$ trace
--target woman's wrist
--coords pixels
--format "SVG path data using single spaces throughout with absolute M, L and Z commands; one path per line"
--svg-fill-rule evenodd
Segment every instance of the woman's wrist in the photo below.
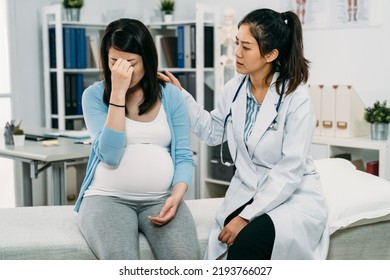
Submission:
M 173 200 L 176 205 L 179 205 L 181 203 L 182 199 L 176 196 L 171 194 L 171 196 L 170 196 Z
M 118 104 L 110 102 L 109 101 L 109 105 L 120 108 L 124 108 L 127 106 L 125 104 L 121 105 L 123 104 Z
M 182 201 L 187 190 L 187 184 L 183 182 L 178 182 L 178 183 L 174 185 L 172 189 L 171 196 L 179 203 Z
M 121 106 L 125 106 L 126 104 L 126 100 L 125 95 L 119 94 L 113 91 L 112 90 L 111 95 L 109 100 L 109 104 L 113 104 L 114 107 L 116 105 Z

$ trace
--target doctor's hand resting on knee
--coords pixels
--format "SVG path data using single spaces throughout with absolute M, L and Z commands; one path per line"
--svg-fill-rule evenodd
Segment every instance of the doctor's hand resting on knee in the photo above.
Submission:
M 221 146 L 227 140 L 230 155 L 226 155 L 226 151 L 220 150 L 220 162 L 228 166 L 235 165 L 236 169 L 210 234 L 205 259 L 326 259 L 329 242 L 327 224 L 327 208 L 320 184 L 320 179 L 309 151 L 315 126 L 315 119 L 306 85 L 309 75 L 309 62 L 304 56 L 301 24 L 297 15 L 292 12 L 278 12 L 268 9 L 257 9 L 248 14 L 238 23 L 238 32 L 235 39 L 236 77 L 227 82 L 223 89 L 216 107 L 210 113 L 202 108 L 186 90 L 181 89 L 190 115 L 191 130 L 203 141 L 210 146 Z M 180 82 L 169 72 L 158 73 L 158 77 L 181 88 Z
M 101 41 L 100 51 L 103 80 L 90 86 L 84 91 L 82 100 L 83 112 L 87 128 L 93 142 L 87 170 L 75 208 L 78 212 L 78 225 L 88 244 L 98 259 L 140 259 L 138 232 L 145 235 L 156 259 L 199 259 L 199 250 L 193 218 L 183 198 L 192 181 L 193 166 L 192 153 L 190 145 L 190 128 L 187 109 L 180 91 L 172 85 L 157 79 L 157 53 L 152 37 L 144 24 L 137 20 L 124 18 L 113 21 L 107 27 Z

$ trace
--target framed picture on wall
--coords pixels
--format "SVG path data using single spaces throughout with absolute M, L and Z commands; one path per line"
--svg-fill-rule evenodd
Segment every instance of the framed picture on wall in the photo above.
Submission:
M 377 26 L 381 24 L 382 12 L 382 0 L 280 0 L 280 11 L 292 11 L 296 13 L 300 19 L 304 29 L 329 28 L 347 28 L 364 27 Z

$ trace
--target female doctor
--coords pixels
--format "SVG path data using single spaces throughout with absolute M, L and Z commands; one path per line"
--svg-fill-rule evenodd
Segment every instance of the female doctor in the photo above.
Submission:
M 329 239 L 327 224 L 327 208 L 321 188 L 319 175 L 316 171 L 313 160 L 309 153 L 315 121 L 307 89 L 304 85 L 308 79 L 308 63 L 303 54 L 302 28 L 298 17 L 292 12 L 279 13 L 269 9 L 259 9 L 249 13 L 239 22 L 236 40 L 236 70 L 239 74 L 224 86 L 218 106 L 210 113 L 204 110 L 187 91 L 182 90 L 190 115 L 190 121 L 193 132 L 203 141 L 209 145 L 219 145 L 227 139 L 232 160 L 226 163 L 221 149 L 221 161 L 228 166 L 235 164 L 236 170 L 221 206 L 217 213 L 214 225 L 211 231 L 205 257 L 207 259 L 325 259 L 328 251 Z M 160 77 L 180 87 L 178 80 L 170 73 L 166 71 L 166 75 L 159 73 Z

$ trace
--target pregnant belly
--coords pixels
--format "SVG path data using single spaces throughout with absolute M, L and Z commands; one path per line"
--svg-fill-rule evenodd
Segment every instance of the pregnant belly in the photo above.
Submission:
M 129 193 L 162 193 L 167 191 L 171 184 L 173 178 L 174 170 L 172 159 L 167 149 L 151 144 L 131 144 L 125 148 L 119 166 L 113 168 L 101 162 L 97 167 L 92 188 L 103 189 L 109 191 L 115 191 Z

